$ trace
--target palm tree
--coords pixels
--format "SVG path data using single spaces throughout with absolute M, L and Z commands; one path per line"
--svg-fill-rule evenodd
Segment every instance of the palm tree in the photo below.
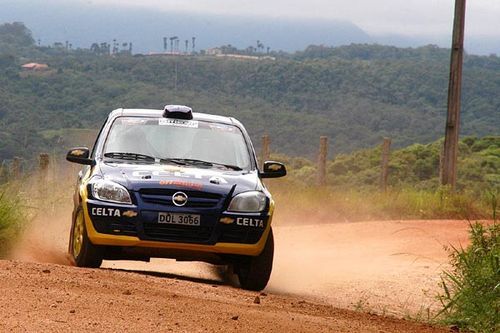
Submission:
M 168 37 L 163 37 L 163 47 L 164 51 L 167 51 L 168 45 Z
M 109 44 L 108 44 L 105 42 L 104 42 L 100 44 L 99 53 L 104 55 L 105 54 L 107 53 L 109 56 Z
M 96 55 L 100 54 L 100 49 L 99 44 L 95 43 L 93 43 L 90 48 L 91 52 L 95 53 Z
M 257 40 L 257 49 L 260 53 L 262 49 L 263 52 L 264 46 L 260 41 L 261 40 Z
M 185 42 L 185 52 L 187 55 L 188 52 L 189 40 L 186 39 Z
M 192 53 L 196 52 L 195 51 L 195 43 L 196 37 L 192 37 Z
M 118 51 L 118 44 L 116 39 L 113 39 L 113 43 L 112 54 L 116 54 Z
M 170 45 L 171 53 L 173 53 L 173 46 L 174 40 L 178 37 L 171 37 L 170 40 Z

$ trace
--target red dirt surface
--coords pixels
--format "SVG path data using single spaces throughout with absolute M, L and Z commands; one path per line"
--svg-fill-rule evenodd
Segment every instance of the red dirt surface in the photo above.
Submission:
M 101 332 L 144 331 L 205 332 L 221 331 L 258 332 L 447 332 L 447 330 L 400 319 L 407 316 L 424 320 L 431 318 L 436 309 L 435 295 L 437 294 L 440 272 L 447 267 L 446 245 L 465 245 L 467 241 L 467 221 L 377 221 L 312 225 L 284 224 L 278 219 L 275 226 L 276 249 L 273 273 L 264 295 L 236 289 L 234 281 L 212 266 L 201 263 L 180 263 L 170 260 L 153 259 L 151 263 L 123 262 L 105 262 L 100 270 L 70 267 L 65 254 L 69 225 L 68 214 L 57 217 L 37 219 L 15 251 L 11 261 L 0 261 L 0 312 L 3 318 L 0 322 L 0 331 L 97 331 Z M 253 303 L 258 295 L 261 304 Z
M 293 296 L 287 296 L 270 293 L 263 294 L 244 291 L 209 280 L 203 280 L 168 274 L 153 274 L 100 269 L 83 269 L 61 265 L 25 263 L 13 261 L 0 261 L 0 311 L 2 315 L 0 331 L 27 332 L 66 332 L 70 331 L 113 332 L 142 332 L 146 331 L 173 332 L 423 332 L 447 332 L 441 329 L 402 320 L 335 308 Z M 260 304 L 255 303 L 258 296 Z

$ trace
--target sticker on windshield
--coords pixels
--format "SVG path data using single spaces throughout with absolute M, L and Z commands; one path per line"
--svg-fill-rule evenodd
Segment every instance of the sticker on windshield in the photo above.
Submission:
M 144 124 L 148 121 L 147 119 L 129 118 L 124 118 L 126 119 L 121 119 L 120 122 L 121 125 L 140 125 Z
M 235 133 L 236 128 L 233 126 L 221 124 L 212 123 L 210 124 L 209 125 L 210 129 L 213 130 L 226 132 Z
M 188 120 L 176 119 L 162 118 L 164 119 L 159 119 L 159 125 L 173 126 L 182 127 L 194 128 L 198 128 L 198 121 Z

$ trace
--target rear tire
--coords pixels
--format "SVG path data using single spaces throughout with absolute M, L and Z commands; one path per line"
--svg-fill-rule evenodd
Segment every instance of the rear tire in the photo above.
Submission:
M 74 216 L 70 233 L 69 248 L 69 253 L 77 267 L 99 268 L 101 266 L 103 258 L 103 251 L 102 247 L 92 244 L 88 237 L 85 223 L 83 209 L 79 205 Z
M 254 291 L 259 291 L 265 288 L 269 280 L 272 270 L 274 251 L 274 241 L 272 229 L 271 228 L 264 248 L 260 255 L 256 256 L 250 256 L 242 258 L 242 260 L 236 264 L 236 270 L 241 288 Z

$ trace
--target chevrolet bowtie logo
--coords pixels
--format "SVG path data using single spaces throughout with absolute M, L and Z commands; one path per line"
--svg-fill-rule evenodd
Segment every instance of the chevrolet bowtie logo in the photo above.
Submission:
M 234 219 L 230 217 L 224 217 L 220 218 L 219 222 L 225 224 L 232 224 L 234 221 Z
M 76 156 L 81 156 L 85 153 L 84 152 L 83 150 L 73 150 L 71 153 L 71 155 Z
M 139 214 L 137 212 L 130 210 L 124 212 L 123 211 L 122 216 L 131 217 L 135 217 Z
M 185 197 L 181 195 L 178 195 L 174 197 L 174 200 L 178 202 L 183 202 L 187 200 L 187 198 L 185 198 Z
M 184 206 L 186 203 L 188 199 L 187 195 L 183 192 L 176 192 L 172 197 L 172 202 L 177 206 Z

